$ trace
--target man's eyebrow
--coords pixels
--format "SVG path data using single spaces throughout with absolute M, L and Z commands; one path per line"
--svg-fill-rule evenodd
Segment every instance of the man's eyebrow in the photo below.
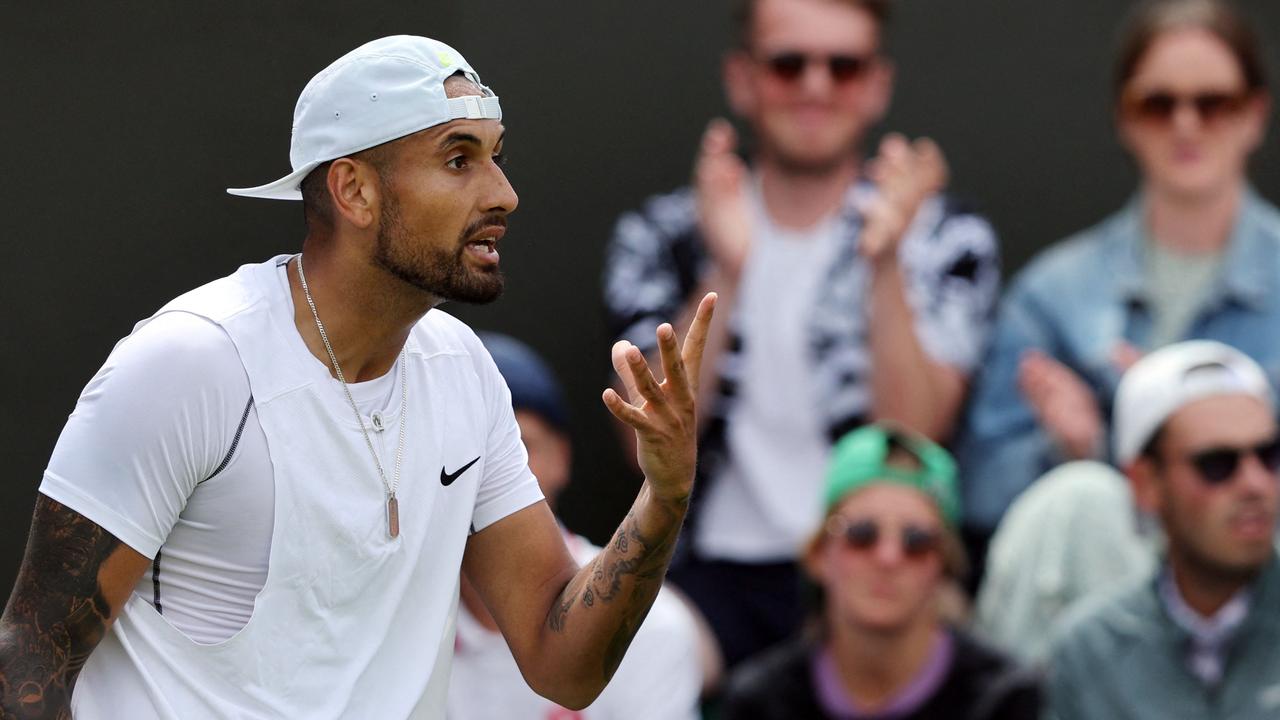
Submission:
M 460 144 L 467 144 L 479 146 L 483 146 L 483 141 L 476 135 L 462 131 L 453 131 L 446 135 L 440 142 L 439 147 L 442 151 Z M 505 138 L 505 130 L 498 138 L 497 144 L 501 145 Z

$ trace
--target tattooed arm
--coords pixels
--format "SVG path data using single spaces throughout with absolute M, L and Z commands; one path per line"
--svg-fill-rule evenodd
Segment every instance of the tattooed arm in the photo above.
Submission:
M 658 383 L 638 349 L 623 341 L 614 347 L 613 361 L 626 387 L 628 400 L 609 388 L 603 398 L 612 413 L 636 430 L 638 460 L 646 479 L 632 508 L 604 550 L 581 570 L 571 559 L 555 521 L 545 503 L 539 503 L 492 524 L 469 538 L 463 569 L 499 625 L 527 682 L 535 691 L 569 709 L 589 705 L 610 680 L 660 588 L 688 505 L 696 462 L 696 379 L 716 297 L 708 295 L 703 301 L 680 349 L 673 328 L 664 324 L 657 333 L 665 381 Z
M 70 718 L 70 699 L 78 674 L 150 562 L 93 522 L 44 495 L 38 495 L 26 552 L 13 590 L 0 621 L 0 718 Z

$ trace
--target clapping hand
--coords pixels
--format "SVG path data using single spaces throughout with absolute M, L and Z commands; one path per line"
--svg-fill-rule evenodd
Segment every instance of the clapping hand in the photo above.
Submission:
M 941 191 L 947 185 L 949 172 L 945 158 L 937 144 L 925 137 L 910 142 L 901 134 L 889 134 L 882 140 L 878 156 L 868 163 L 867 175 L 877 186 L 878 193 L 861 207 L 866 220 L 859 247 L 864 257 L 875 260 L 894 256 L 899 243 L 925 199 Z
M 731 124 L 718 117 L 709 123 L 703 135 L 700 149 L 695 163 L 694 176 L 700 230 L 712 259 L 720 270 L 731 280 L 738 279 L 750 249 L 751 239 L 750 213 L 746 192 L 747 168 L 736 152 L 737 136 Z
M 1103 423 L 1097 400 L 1089 386 L 1069 368 L 1057 360 L 1038 350 L 1029 350 L 1023 356 L 1019 366 L 1018 381 L 1021 391 L 1041 425 L 1068 459 L 1084 459 L 1097 455 L 1103 432 Z

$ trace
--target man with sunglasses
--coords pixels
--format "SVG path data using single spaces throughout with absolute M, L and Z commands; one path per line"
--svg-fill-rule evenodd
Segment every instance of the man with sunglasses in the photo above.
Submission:
M 1158 520 L 1168 544 L 1157 575 L 1116 595 L 1086 600 L 1067 615 L 1055 640 L 1050 661 L 1050 702 L 1055 720 L 1103 718 L 1230 718 L 1244 720 L 1280 717 L 1280 565 L 1274 547 L 1280 491 L 1280 441 L 1273 390 L 1260 366 L 1241 352 L 1214 341 L 1188 341 L 1167 346 L 1138 361 L 1122 378 L 1116 397 L 1114 441 L 1117 461 L 1130 479 L 1138 507 Z
M 701 493 L 687 551 L 671 577 L 698 602 L 715 629 L 730 664 L 792 632 L 801 617 L 795 556 L 808 530 L 831 444 L 847 430 L 876 419 L 892 419 L 939 439 L 949 436 L 970 372 L 981 353 L 998 284 L 997 247 L 988 223 L 933 194 L 945 184 L 946 166 L 933 143 L 888 137 L 873 163 L 866 163 L 868 133 L 887 111 L 894 74 L 881 42 L 889 4 L 883 0 L 747 0 L 738 3 L 738 45 L 724 59 L 724 83 L 730 107 L 752 132 L 749 165 L 738 156 L 735 130 L 723 119 L 708 125 L 695 164 L 694 186 L 655 198 L 618 221 L 607 260 L 605 297 L 616 335 L 650 353 L 652 328 L 667 320 L 681 327 L 704 289 L 716 289 L 728 309 L 712 328 L 703 387 Z

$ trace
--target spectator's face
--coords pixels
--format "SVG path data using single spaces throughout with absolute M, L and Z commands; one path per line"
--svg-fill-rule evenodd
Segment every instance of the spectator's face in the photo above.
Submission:
M 554 510 L 558 496 L 569 483 L 571 464 L 571 448 L 568 438 L 538 414 L 527 410 L 516 410 L 515 415 L 529 458 L 529 467 L 536 477 L 549 506 Z
M 898 632 L 924 619 L 932 620 L 938 588 L 944 574 L 941 547 L 942 519 L 935 503 L 925 493 L 899 484 L 881 483 L 862 488 L 842 500 L 831 517 L 821 540 L 812 547 L 806 558 L 808 570 L 823 588 L 827 599 L 827 620 L 838 635 L 837 625 L 873 632 Z
M 1269 409 L 1257 399 L 1243 395 L 1221 395 L 1198 400 L 1178 410 L 1166 422 L 1157 446 L 1158 462 L 1140 461 L 1150 473 L 1144 482 L 1142 472 L 1135 477 L 1139 501 L 1161 519 L 1169 541 L 1170 555 L 1204 573 L 1227 579 L 1247 579 L 1271 557 L 1280 489 L 1274 470 L 1269 470 L 1253 451 L 1240 455 L 1232 473 L 1223 473 L 1223 454 L 1209 455 L 1210 451 L 1263 448 L 1276 439 L 1277 427 Z M 1213 483 L 1212 476 L 1223 478 Z
M 887 108 L 893 74 L 887 62 L 878 56 L 880 33 L 875 17 L 851 4 L 828 0 L 760 0 L 756 9 L 752 46 L 731 56 L 726 65 L 726 84 L 733 109 L 752 124 L 763 155 L 796 172 L 823 172 L 852 157 L 869 127 L 882 117 Z
M 1248 94 L 1242 69 L 1228 46 L 1214 35 L 1198 28 L 1171 31 L 1157 38 L 1142 57 L 1122 92 L 1117 119 L 1121 140 L 1134 156 L 1148 186 L 1159 193 L 1189 200 L 1202 199 L 1231 188 L 1243 180 L 1248 157 L 1263 140 L 1268 102 L 1261 94 Z

